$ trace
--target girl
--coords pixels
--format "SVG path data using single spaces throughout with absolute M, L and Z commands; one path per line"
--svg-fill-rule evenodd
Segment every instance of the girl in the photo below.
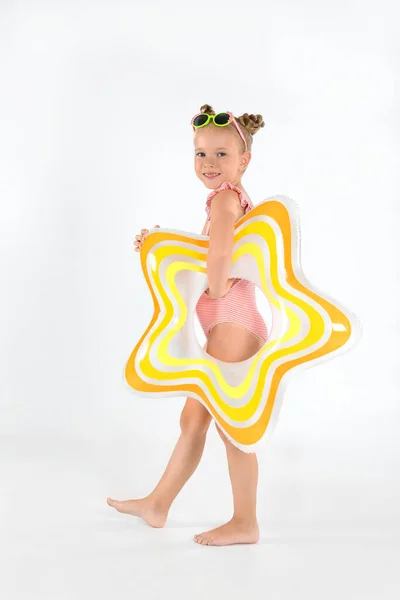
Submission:
M 231 267 L 235 222 L 254 206 L 242 185 L 241 180 L 251 159 L 252 135 L 265 125 L 261 115 L 243 115 L 236 120 L 231 113 L 215 113 L 210 105 L 204 105 L 193 119 L 195 154 L 195 171 L 197 176 L 211 192 L 207 197 L 206 208 L 207 217 L 202 233 L 210 237 L 207 258 L 207 272 L 209 288 L 202 294 L 195 310 L 207 339 L 205 347 L 211 356 L 227 362 L 238 362 L 248 359 L 261 349 L 268 337 L 267 328 L 256 306 L 255 295 L 255 284 L 243 279 L 228 279 Z M 196 399 L 188 397 L 180 418 L 181 434 L 164 473 L 154 490 L 146 498 L 121 501 L 107 499 L 107 503 L 118 511 L 140 517 L 153 527 L 161 527 L 165 525 L 171 504 L 197 467 L 203 453 L 206 437 L 212 418 L 207 409 Z M 217 528 L 194 536 L 195 542 L 206 545 L 254 544 L 260 539 L 256 511 L 258 464 L 256 454 L 243 452 L 231 443 L 217 426 L 217 430 L 225 445 L 233 494 L 234 512 L 230 521 Z M 135 242 L 135 250 L 139 252 L 148 230 L 142 229 Z

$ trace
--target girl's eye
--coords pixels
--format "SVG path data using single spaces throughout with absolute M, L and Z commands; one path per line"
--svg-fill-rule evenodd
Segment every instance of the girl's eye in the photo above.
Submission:
M 226 153 L 221 151 L 222 152 L 217 153 L 219 154 L 226 155 Z M 205 154 L 202 152 L 198 152 L 197 155 L 198 156 L 201 154 Z

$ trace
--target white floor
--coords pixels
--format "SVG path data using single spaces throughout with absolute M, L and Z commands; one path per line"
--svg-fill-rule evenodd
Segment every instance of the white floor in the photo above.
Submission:
M 394 600 L 400 597 L 399 561 L 400 557 L 399 478 L 398 459 L 389 459 L 389 445 L 369 443 L 349 451 L 329 444 L 287 445 L 277 432 L 269 447 L 260 452 L 259 516 L 261 529 L 261 541 L 253 546 L 201 547 L 192 540 L 193 534 L 221 524 L 231 517 L 231 496 L 223 447 L 214 430 L 210 430 L 209 438 L 200 466 L 176 500 L 165 529 L 152 529 L 138 519 L 117 513 L 104 502 L 107 495 L 122 499 L 146 495 L 161 473 L 175 439 L 161 440 L 158 452 L 143 463 L 144 452 L 139 450 L 132 439 L 88 441 L 42 432 L 0 438 L 1 514 L 1 562 L 0 597 L 5 600 L 47 598 L 54 600 L 98 598 L 141 599 L 176 598 L 180 599 L 249 598 L 337 600 Z

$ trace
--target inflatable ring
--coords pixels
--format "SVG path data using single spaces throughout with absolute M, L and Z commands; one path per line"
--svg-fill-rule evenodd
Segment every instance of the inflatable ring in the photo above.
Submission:
M 141 247 L 141 264 L 154 304 L 153 317 L 131 354 L 124 369 L 124 378 L 129 387 L 141 396 L 158 397 L 190 396 L 195 398 L 205 406 L 229 440 L 244 452 L 254 452 L 260 441 L 275 429 L 288 377 L 296 369 L 311 366 L 348 351 L 361 338 L 361 327 L 356 316 L 315 288 L 305 279 L 300 262 L 300 230 L 297 205 L 286 196 L 273 196 L 256 206 L 236 223 L 230 278 L 238 277 L 254 282 L 266 296 L 272 311 L 272 325 L 267 342 L 255 355 L 243 362 L 226 362 L 213 358 L 200 346 L 194 331 L 195 309 L 200 296 L 208 287 L 206 259 L 210 237 L 168 229 L 152 229 Z

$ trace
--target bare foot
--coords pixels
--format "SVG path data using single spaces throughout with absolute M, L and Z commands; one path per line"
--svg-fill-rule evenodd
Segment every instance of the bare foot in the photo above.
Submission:
M 135 500 L 130 500 L 120 501 L 107 498 L 108 505 L 115 508 L 119 512 L 139 517 L 143 519 L 149 526 L 156 528 L 160 528 L 164 527 L 168 513 L 159 509 L 155 506 L 153 501 L 148 498 L 146 498 Z
M 256 520 L 251 523 L 238 520 L 234 517 L 227 523 L 217 528 L 194 536 L 194 540 L 201 545 L 209 545 L 220 546 L 236 544 L 253 544 L 259 542 L 259 528 Z

